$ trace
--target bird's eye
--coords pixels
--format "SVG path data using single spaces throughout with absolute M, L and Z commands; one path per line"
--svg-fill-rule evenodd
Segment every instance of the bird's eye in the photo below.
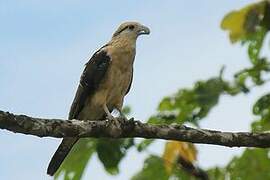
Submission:
M 129 24 L 128 29 L 133 30 L 135 28 L 134 25 L 130 25 Z

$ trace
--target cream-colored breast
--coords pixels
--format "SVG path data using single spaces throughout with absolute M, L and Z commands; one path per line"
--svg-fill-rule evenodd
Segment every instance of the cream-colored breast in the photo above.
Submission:
M 115 108 L 116 105 L 118 109 L 122 107 L 123 99 L 126 93 L 131 82 L 132 76 L 133 62 L 135 54 L 135 53 L 131 51 L 132 52 L 124 52 L 120 55 L 116 54 L 112 56 L 112 62 L 111 66 L 109 70 L 109 76 L 108 78 L 110 82 L 109 83 L 109 88 L 108 86 L 109 91 L 106 100 L 109 107 L 111 107 Z

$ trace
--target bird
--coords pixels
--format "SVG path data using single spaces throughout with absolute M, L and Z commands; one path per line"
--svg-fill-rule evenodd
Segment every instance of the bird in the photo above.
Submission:
M 136 44 L 137 38 L 141 35 L 146 35 L 150 34 L 150 29 L 146 26 L 143 25 L 138 22 L 129 21 L 121 24 L 114 33 L 110 41 L 95 52 L 88 62 L 86 64 L 83 72 L 80 78 L 80 81 L 75 96 L 70 109 L 68 119 L 70 120 L 75 119 L 84 121 L 89 120 L 101 120 L 105 119 L 112 120 L 116 120 L 111 113 L 113 110 L 117 110 L 120 116 L 127 120 L 122 111 L 124 98 L 130 90 L 133 78 L 133 67 L 136 51 Z M 53 176 L 61 165 L 65 158 L 79 139 L 80 138 L 64 138 L 54 154 L 47 169 L 47 174 Z

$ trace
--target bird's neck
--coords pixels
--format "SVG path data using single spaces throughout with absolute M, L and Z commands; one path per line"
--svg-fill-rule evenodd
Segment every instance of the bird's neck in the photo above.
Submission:
M 113 60 L 113 64 L 117 64 L 118 67 L 123 70 L 123 72 L 127 71 L 127 68 L 132 68 L 136 52 L 136 40 L 137 39 L 128 37 L 120 36 L 122 37 L 113 38 L 110 42 L 109 54 L 111 55 Z
M 123 36 L 120 36 L 112 38 L 111 43 L 113 43 L 115 47 L 122 49 L 124 51 L 135 51 L 136 47 L 136 43 L 137 37 L 134 37 L 122 35 Z

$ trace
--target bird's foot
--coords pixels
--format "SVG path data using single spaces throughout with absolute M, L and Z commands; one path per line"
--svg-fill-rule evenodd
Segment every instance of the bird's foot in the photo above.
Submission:
M 121 127 L 121 123 L 122 121 L 118 118 L 113 117 L 115 116 L 110 115 L 108 117 L 107 115 L 107 120 L 111 122 L 113 122 L 111 123 L 117 126 L 117 127 Z
M 111 115 L 107 115 L 106 119 L 110 121 L 114 121 L 115 119 L 116 118 Z
M 125 122 L 130 120 L 125 116 L 126 115 L 121 114 L 119 117 L 119 119 L 121 122 Z

